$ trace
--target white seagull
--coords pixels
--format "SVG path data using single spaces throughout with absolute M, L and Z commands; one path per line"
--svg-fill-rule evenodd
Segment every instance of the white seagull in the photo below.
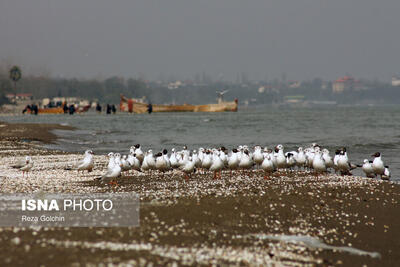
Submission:
M 22 170 L 23 178 L 26 171 L 27 175 L 27 177 L 30 170 L 31 170 L 34 164 L 34 163 L 31 157 L 26 155 L 25 160 L 20 161 L 14 165 L 10 166 L 17 169 Z
M 372 165 L 372 161 L 367 160 L 369 159 L 364 159 L 364 162 L 362 166 L 359 167 L 362 167 L 363 172 L 365 173 L 366 177 L 371 178 L 375 178 L 376 176 L 373 169 Z
M 377 152 L 371 156 L 375 157 L 374 158 L 372 165 L 373 170 L 376 175 L 380 175 L 382 179 L 382 175 L 383 175 L 385 170 L 385 166 L 382 160 L 382 157 L 380 152 Z

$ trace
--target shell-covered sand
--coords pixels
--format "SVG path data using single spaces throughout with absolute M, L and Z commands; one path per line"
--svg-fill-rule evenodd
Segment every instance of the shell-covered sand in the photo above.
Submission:
M 120 178 L 117 186 L 105 185 L 93 180 L 104 172 L 107 159 L 102 155 L 95 155 L 95 169 L 90 173 L 80 173 L 65 168 L 80 159 L 80 155 L 45 150 L 36 144 L 4 139 L 0 144 L 0 189 L 2 193 L 25 192 L 61 192 L 65 193 L 118 192 L 134 191 L 141 195 L 140 227 L 115 228 L 0 228 L 0 265 L 61 266 L 102 265 L 176 266 L 180 265 L 291 266 L 338 265 L 351 266 L 400 266 L 400 186 L 394 182 L 347 176 L 343 177 L 331 174 L 317 178 L 305 172 L 287 173 L 278 173 L 266 180 L 261 171 L 241 172 L 223 172 L 221 179 L 214 179 L 211 173 L 203 174 L 197 173 L 188 180 L 183 179 L 183 175 L 176 171 L 165 173 L 129 173 Z M 27 177 L 23 177 L 21 172 L 9 166 L 22 159 L 26 155 L 31 155 L 35 165 Z

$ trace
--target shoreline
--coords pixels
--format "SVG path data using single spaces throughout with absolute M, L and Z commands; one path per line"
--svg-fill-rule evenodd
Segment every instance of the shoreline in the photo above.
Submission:
M 50 131 L 55 130 L 76 130 L 77 128 L 71 126 L 67 126 L 59 124 L 35 123 L 9 123 L 0 121 L 0 141 L 23 141 L 21 140 L 37 141 L 41 142 L 45 144 L 50 144 L 54 142 L 57 138 L 55 134 Z
M 276 175 L 271 179 L 264 179 L 262 172 L 255 170 L 248 174 L 222 172 L 222 179 L 212 180 L 212 174 L 196 174 L 187 182 L 179 172 L 172 171 L 162 175 L 156 172 L 151 174 L 136 173 L 120 178 L 118 188 L 100 184 L 93 179 L 103 173 L 107 160 L 105 155 L 94 155 L 95 167 L 92 173 L 79 174 L 75 171 L 65 170 L 65 166 L 81 159 L 82 155 L 44 149 L 41 144 L 55 140 L 50 132 L 38 138 L 39 133 L 69 126 L 53 125 L 42 126 L 21 124 L 10 129 L 20 130 L 15 139 L 4 135 L 0 137 L 0 144 L 2 148 L 0 171 L 0 193 L 28 192 L 83 193 L 106 192 L 136 192 L 140 194 L 140 226 L 124 228 L 0 228 L 0 244 L 4 249 L 0 251 L 0 265 L 68 265 L 88 263 L 97 264 L 103 263 L 147 265 L 151 262 L 155 266 L 177 263 L 182 264 L 207 266 L 211 264 L 256 266 L 263 265 L 281 265 L 308 266 L 323 265 L 356 266 L 395 266 L 400 265 L 400 213 L 400 185 L 394 182 L 349 176 L 325 175 L 318 179 L 307 173 L 285 174 Z M 23 158 L 27 154 L 31 154 L 35 164 L 28 178 L 22 178 L 22 173 L 9 167 L 14 162 Z M 299 238 L 310 237 L 320 240 L 325 245 L 312 247 L 310 243 L 293 241 L 293 235 Z M 361 250 L 367 254 L 353 254 L 348 251 Z M 278 239 L 292 237 L 287 243 Z M 326 249 L 330 246 L 345 248 L 337 249 Z M 381 257 L 372 257 L 376 252 Z

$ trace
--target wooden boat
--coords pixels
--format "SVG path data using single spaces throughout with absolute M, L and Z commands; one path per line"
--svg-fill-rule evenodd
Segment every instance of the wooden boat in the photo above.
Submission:
M 63 106 L 59 107 L 43 108 L 37 108 L 37 114 L 62 114 L 67 113 L 70 111 L 65 112 Z M 90 105 L 88 105 L 86 106 L 78 107 L 78 109 L 76 109 L 74 113 L 81 113 L 86 112 L 90 109 Z M 27 112 L 31 114 L 36 114 L 35 110 L 36 109 L 29 105 L 27 106 L 26 106 L 23 112 L 23 113 Z
M 214 104 L 196 105 L 191 105 L 187 104 L 181 105 L 167 105 L 151 104 L 152 112 L 230 112 L 236 112 L 238 108 L 238 101 L 236 98 L 234 101 L 228 102 L 222 101 L 222 99 L 219 99 L 218 103 Z M 149 112 L 149 104 L 140 102 L 134 99 L 129 99 L 125 97 L 121 93 L 120 107 L 120 111 L 140 114 Z

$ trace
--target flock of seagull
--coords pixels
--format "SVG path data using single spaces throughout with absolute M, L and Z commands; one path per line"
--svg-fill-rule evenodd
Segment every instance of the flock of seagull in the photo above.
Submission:
M 245 145 L 233 149 L 229 152 L 225 147 L 215 148 L 201 148 L 191 151 L 185 146 L 179 152 L 172 148 L 170 156 L 166 149 L 156 153 L 151 150 L 143 152 L 140 144 L 131 147 L 128 155 L 109 153 L 107 171 L 100 177 L 95 179 L 105 182 L 115 183 L 114 179 L 129 171 L 149 172 L 157 170 L 162 173 L 175 169 L 181 171 L 187 180 L 197 169 L 200 173 L 213 172 L 215 178 L 220 178 L 222 170 L 239 171 L 245 172 L 254 169 L 262 170 L 265 174 L 264 178 L 268 178 L 276 171 L 292 172 L 296 170 L 308 171 L 318 176 L 331 170 L 342 175 L 351 175 L 351 170 L 360 167 L 368 178 L 374 178 L 380 176 L 381 179 L 390 179 L 389 167 L 384 165 L 380 151 L 373 154 L 373 161 L 365 159 L 362 165 L 355 165 L 350 162 L 345 147 L 335 150 L 335 156 L 331 156 L 329 150 L 315 143 L 304 149 L 300 146 L 296 151 L 284 152 L 284 147 L 280 143 L 273 150 L 256 145 L 252 151 Z M 92 171 L 94 167 L 93 150 L 86 150 L 83 159 L 72 166 L 68 166 L 65 170 Z M 25 160 L 12 166 L 19 169 L 24 173 L 30 171 L 33 166 L 32 158 L 28 155 Z

